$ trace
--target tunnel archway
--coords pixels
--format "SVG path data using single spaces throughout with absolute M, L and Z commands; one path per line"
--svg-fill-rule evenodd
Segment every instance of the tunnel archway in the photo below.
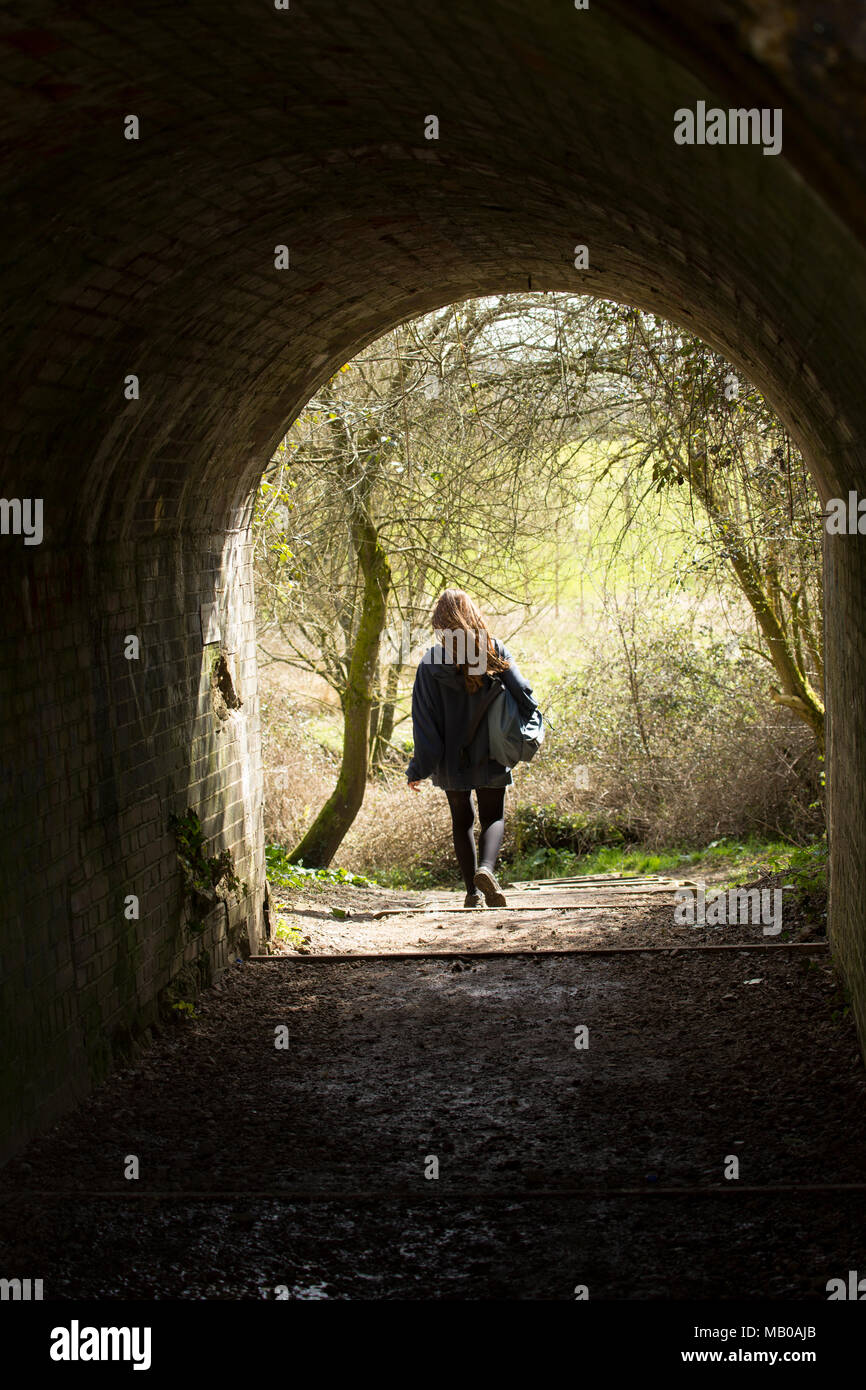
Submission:
M 860 384 L 866 278 L 865 150 L 859 111 L 863 28 L 839 3 L 818 33 L 808 15 L 751 0 L 701 0 L 683 17 L 671 1 L 647 13 L 625 0 L 580 11 L 552 0 L 455 3 L 413 13 L 368 1 L 281 10 L 247 0 L 226 7 L 138 5 L 133 14 L 100 0 L 83 12 L 42 0 L 25 0 L 3 23 L 8 78 L 20 95 L 8 114 L 2 178 L 9 248 L 3 273 L 4 495 L 44 501 L 44 539 L 37 547 L 4 533 L 0 553 L 7 602 L 3 614 L 4 1021 L 9 1031 L 3 1105 L 4 1154 L 90 1088 L 146 1031 L 162 991 L 179 979 L 206 978 L 262 932 L 263 857 L 252 585 L 246 530 L 251 494 L 273 445 L 324 378 L 389 327 L 446 302 L 519 288 L 581 291 L 626 301 L 687 326 L 724 354 L 765 394 L 804 451 L 823 500 L 866 489 L 865 406 Z M 832 936 L 866 1038 L 865 791 L 866 566 L 859 536 L 826 538 Z M 190 934 L 170 814 L 199 813 L 210 854 L 230 849 L 243 893 L 202 915 Z M 784 112 L 784 150 L 768 157 L 756 146 L 677 146 L 673 113 L 703 100 L 719 108 L 765 106 Z M 223 661 L 238 704 L 216 713 L 211 690 Z

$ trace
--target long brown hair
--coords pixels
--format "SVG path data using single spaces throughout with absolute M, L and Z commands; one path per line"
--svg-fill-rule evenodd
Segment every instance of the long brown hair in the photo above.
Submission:
M 473 673 L 469 667 L 484 665 L 482 653 L 486 655 L 486 673 L 498 674 L 509 668 L 510 662 L 499 655 L 481 613 L 468 595 L 460 589 L 446 589 L 440 596 L 435 606 L 432 617 L 432 625 L 435 631 L 462 633 L 465 650 L 463 654 L 469 657 L 469 661 L 456 663 L 463 675 L 466 689 L 471 693 L 478 691 L 483 683 L 483 673 Z

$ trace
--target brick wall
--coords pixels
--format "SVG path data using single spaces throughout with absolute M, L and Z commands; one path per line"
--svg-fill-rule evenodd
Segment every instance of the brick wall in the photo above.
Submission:
M 702 334 L 770 397 L 808 456 L 824 499 L 854 487 L 865 493 L 866 156 L 862 104 L 862 35 L 856 7 L 761 0 L 661 0 L 651 8 L 620 0 L 578 11 L 561 0 L 448 0 L 426 7 L 323 0 L 277 12 L 266 0 L 65 4 L 57 0 L 20 0 L 0 15 L 3 247 L 0 266 L 0 475 L 4 497 L 44 498 L 45 539 L 37 548 L 0 535 L 0 845 L 0 1027 L 4 1028 L 1 1156 L 92 1086 L 152 1018 L 161 989 L 190 989 L 194 973 L 221 967 L 231 940 L 259 930 L 262 892 L 261 783 L 246 523 L 248 500 L 273 445 L 322 380 L 366 343 L 413 314 L 472 295 L 526 287 L 607 295 L 656 311 Z M 866 801 L 866 654 L 862 538 L 836 541 L 827 568 L 833 943 L 855 992 L 861 1035 L 866 1036 Z M 201 813 L 212 852 L 231 847 L 250 894 L 192 938 L 185 929 L 181 876 L 167 817 L 190 806 Z M 673 145 L 673 111 L 699 101 L 784 108 L 784 153 Z M 224 646 L 244 703 L 221 718 L 210 694 L 213 657 Z M 125 635 L 141 637 L 141 661 L 124 660 Z M 140 921 L 123 918 L 127 894 L 141 897 Z M 140 117 L 140 139 L 124 140 L 126 114 Z M 589 269 L 574 269 L 574 244 L 589 246 Z M 439 115 L 439 140 L 423 138 L 427 114 Z M 273 266 L 278 244 L 290 247 L 290 269 Z M 139 377 L 139 399 L 124 396 L 127 375 Z
M 245 538 L 236 534 L 156 538 L 84 553 L 37 554 L 23 577 L 20 563 L 6 568 L 4 591 L 19 620 L 3 648 L 3 709 L 17 716 L 1 726 L 3 935 L 0 1019 L 2 1026 L 2 1134 L 16 1139 L 61 1112 L 145 1037 L 162 991 L 174 980 L 176 996 L 190 998 L 196 984 L 224 967 L 230 954 L 257 947 L 262 924 L 262 797 L 252 584 Z M 199 813 L 211 856 L 228 847 L 246 889 L 207 911 L 200 930 L 187 924 L 202 917 L 187 897 L 168 816 L 190 808 Z M 228 710 L 213 697 L 212 665 L 222 654 L 231 670 L 239 707 Z M 131 634 L 140 640 L 139 660 L 126 659 Z M 139 898 L 139 919 L 128 918 L 130 894 Z

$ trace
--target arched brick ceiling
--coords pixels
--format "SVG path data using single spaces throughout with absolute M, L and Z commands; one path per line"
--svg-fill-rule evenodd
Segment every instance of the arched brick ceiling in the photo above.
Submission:
M 23 2 L 3 14 L 4 80 L 19 90 L 3 151 L 2 194 L 13 257 L 3 269 L 2 340 L 8 491 L 45 497 L 46 543 L 235 524 L 272 443 L 327 373 L 396 322 L 452 299 L 520 287 L 586 291 L 632 301 L 691 326 L 735 360 L 769 395 L 807 449 L 825 497 L 856 479 L 848 448 L 863 431 L 864 200 L 860 191 L 863 23 L 840 4 L 825 6 L 836 56 L 820 67 L 831 46 L 776 3 L 602 4 L 578 12 L 564 0 L 463 0 L 432 5 L 294 0 L 286 13 L 261 0 L 120 6 L 112 0 L 60 5 Z M 759 148 L 680 148 L 673 143 L 673 112 L 697 102 L 778 105 L 785 111 L 785 152 L 766 158 Z M 126 403 L 121 390 L 126 372 L 140 375 L 142 400 Z M 424 117 L 433 112 L 442 123 L 438 142 L 423 139 Z M 140 116 L 141 140 L 123 140 L 123 116 Z M 590 270 L 573 269 L 573 246 L 589 245 Z M 274 246 L 289 245 L 291 269 L 274 270 Z

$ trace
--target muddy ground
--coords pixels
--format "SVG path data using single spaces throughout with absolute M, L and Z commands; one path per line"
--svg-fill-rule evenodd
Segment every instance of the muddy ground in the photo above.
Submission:
M 821 939 L 767 940 L 758 928 L 695 929 L 672 926 L 672 884 L 549 885 L 510 896 L 511 913 L 455 911 L 448 895 L 391 895 L 355 888 L 286 905 L 305 920 L 311 955 L 240 962 L 198 1000 L 195 1017 L 166 1028 L 138 1066 L 121 1073 L 5 1168 L 0 1183 L 0 1265 L 44 1278 L 46 1298 L 262 1299 L 283 1288 L 298 1299 L 571 1299 L 580 1284 L 596 1299 L 826 1299 L 826 1281 L 866 1266 L 866 1080 L 853 1027 L 829 953 Z M 315 954 L 372 950 L 377 943 L 382 959 L 317 961 Z M 472 950 L 519 950 L 523 954 L 472 959 Z M 139 1159 L 140 1177 L 123 1178 L 128 1155 Z M 792 907 L 784 936 L 804 935 Z M 723 940 L 735 950 L 694 950 Z M 620 952 L 621 945 L 667 948 Z M 289 1046 L 274 1046 L 283 1025 Z M 387 958 L 410 949 L 419 959 Z M 332 905 L 356 916 L 333 918 Z

